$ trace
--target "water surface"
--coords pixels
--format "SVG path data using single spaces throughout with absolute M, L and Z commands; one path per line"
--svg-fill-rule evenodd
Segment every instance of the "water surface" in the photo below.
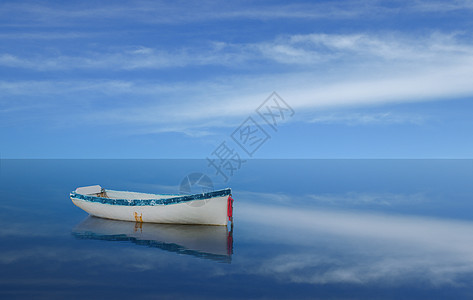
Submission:
M 105 297 L 128 298 L 134 297 L 145 298 L 260 298 L 283 299 L 293 298 L 370 299 L 470 299 L 473 294 L 473 160 L 250 160 L 227 182 L 216 176 L 203 160 L 1 160 L 0 169 L 0 298 L 101 298 Z M 68 193 L 79 186 L 98 184 L 110 189 L 149 192 L 176 193 L 184 176 L 193 172 L 209 173 L 215 188 L 233 187 L 235 224 L 232 233 L 223 227 L 150 224 L 140 224 L 92 218 L 69 201 Z

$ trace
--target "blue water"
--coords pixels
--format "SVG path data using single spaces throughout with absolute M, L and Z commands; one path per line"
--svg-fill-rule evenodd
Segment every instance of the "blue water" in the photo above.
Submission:
M 0 160 L 0 298 L 137 298 L 200 298 L 211 299 L 234 298 L 296 299 L 470 299 L 473 295 L 473 160 L 250 160 L 226 182 L 208 167 L 204 160 Z M 234 191 L 234 231 L 181 225 L 139 224 L 91 218 L 83 211 L 73 205 L 68 196 L 76 187 L 97 184 L 110 189 L 149 192 L 176 193 L 183 178 L 194 171 L 208 174 L 215 188 L 231 187 Z

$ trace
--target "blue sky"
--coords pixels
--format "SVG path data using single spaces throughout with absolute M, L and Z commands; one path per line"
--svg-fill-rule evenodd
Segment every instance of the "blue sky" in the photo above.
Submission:
M 0 6 L 0 158 L 206 158 L 224 141 L 245 156 L 230 136 L 247 117 L 252 117 L 270 137 L 251 158 L 471 158 L 473 147 L 473 1 L 310 1 L 306 2 L 254 1 L 168 1 L 1 1 Z M 274 90 L 296 112 L 279 124 L 276 132 L 255 112 Z

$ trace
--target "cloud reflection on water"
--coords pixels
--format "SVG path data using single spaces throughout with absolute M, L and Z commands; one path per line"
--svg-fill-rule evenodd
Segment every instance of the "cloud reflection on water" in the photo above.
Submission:
M 434 285 L 452 284 L 457 285 L 465 284 L 473 274 L 473 222 L 412 216 L 391 215 L 376 213 L 299 208 L 241 203 L 237 208 L 239 221 L 244 222 L 246 227 L 258 228 L 258 234 L 250 238 L 280 249 L 272 256 L 262 256 L 260 262 L 249 269 L 250 273 L 276 277 L 280 280 L 302 283 L 325 284 L 329 283 L 380 284 L 394 285 L 405 284 L 414 279 L 418 282 Z

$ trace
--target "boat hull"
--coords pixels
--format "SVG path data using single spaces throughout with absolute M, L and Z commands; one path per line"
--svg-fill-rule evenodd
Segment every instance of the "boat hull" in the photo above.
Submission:
M 136 206 L 116 205 L 89 201 L 72 197 L 70 198 L 74 204 L 91 215 L 98 217 L 117 220 L 140 222 L 183 224 L 227 225 L 228 216 L 227 213 L 228 205 L 227 207 L 228 196 L 222 196 L 208 199 L 202 199 L 166 205 L 144 205 Z

